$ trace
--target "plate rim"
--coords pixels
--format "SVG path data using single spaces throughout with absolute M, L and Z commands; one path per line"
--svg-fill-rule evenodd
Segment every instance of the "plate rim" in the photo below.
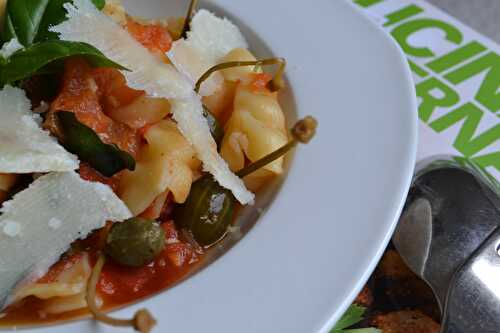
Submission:
M 325 323 L 318 333 L 327 333 L 333 328 L 336 323 L 352 304 L 355 299 L 364 287 L 375 270 L 383 255 L 394 233 L 405 204 L 407 196 L 409 192 L 417 163 L 418 140 L 419 136 L 418 129 L 419 122 L 418 111 L 418 103 L 413 75 L 405 54 L 400 46 L 381 25 L 376 22 L 350 0 L 342 0 L 366 22 L 372 26 L 373 30 L 394 47 L 399 54 L 400 58 L 400 62 L 398 65 L 403 67 L 405 72 L 404 83 L 409 91 L 413 91 L 410 100 L 411 108 L 414 120 L 412 130 L 409 134 L 411 138 L 410 150 L 409 157 L 410 155 L 409 165 L 405 166 L 407 178 L 403 188 L 401 191 L 401 198 L 398 207 L 393 215 L 391 224 L 370 263 L 341 306 L 332 315 L 329 321 Z

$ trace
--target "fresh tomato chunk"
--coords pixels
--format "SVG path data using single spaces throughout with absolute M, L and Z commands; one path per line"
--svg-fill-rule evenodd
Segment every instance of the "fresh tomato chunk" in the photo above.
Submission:
M 252 80 L 250 84 L 250 85 L 253 90 L 258 92 L 263 91 L 268 91 L 267 85 L 272 79 L 273 78 L 271 74 L 267 73 L 256 73 L 258 74 L 253 74 Z
M 127 29 L 132 36 L 140 43 L 154 53 L 159 53 L 163 54 L 169 51 L 172 45 L 172 38 L 169 33 L 168 30 L 159 25 L 152 24 L 144 25 L 128 18 L 127 23 Z
M 140 138 L 136 131 L 131 129 L 125 125 L 114 121 L 106 115 L 103 111 L 99 101 L 100 87 L 94 77 L 92 68 L 81 58 L 71 58 L 65 62 L 65 69 L 62 81 L 62 88 L 58 96 L 51 105 L 51 113 L 62 111 L 74 112 L 79 121 L 94 130 L 105 143 L 112 144 L 116 144 L 119 148 L 128 152 L 135 157 L 140 145 Z M 55 127 L 45 124 L 49 128 Z M 53 119 L 53 116 L 47 119 Z

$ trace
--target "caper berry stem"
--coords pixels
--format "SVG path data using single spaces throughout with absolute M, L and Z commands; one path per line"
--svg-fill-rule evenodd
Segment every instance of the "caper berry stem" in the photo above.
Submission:
M 298 140 L 293 139 L 282 147 L 251 164 L 242 169 L 235 174 L 239 177 L 242 178 L 250 174 L 271 163 L 282 156 L 295 147 L 298 143 Z
M 185 16 L 183 28 L 179 38 L 187 38 L 187 33 L 190 29 L 191 19 L 194 11 L 197 6 L 197 0 L 191 0 L 186 16 Z
M 116 327 L 132 327 L 137 331 L 141 333 L 149 333 L 155 325 L 156 321 L 149 312 L 148 310 L 142 309 L 137 311 L 132 319 L 119 319 L 111 317 L 100 311 L 96 304 L 96 286 L 103 267 L 105 263 L 105 256 L 101 253 L 93 269 L 87 285 L 86 299 L 89 310 L 97 321 Z
M 292 149 L 299 143 L 307 144 L 315 135 L 318 123 L 315 118 L 308 116 L 307 117 L 297 122 L 291 130 L 292 138 L 289 142 L 282 147 L 254 162 L 237 172 L 236 175 L 242 178 L 250 174 L 271 163 L 284 155 Z
M 283 58 L 271 58 L 254 61 L 237 61 L 227 62 L 216 65 L 212 67 L 203 74 L 197 82 L 195 86 L 195 91 L 198 93 L 204 81 L 205 81 L 214 73 L 221 70 L 238 67 L 254 66 L 275 65 L 280 65 L 275 75 L 272 80 L 268 84 L 268 88 L 273 92 L 277 91 L 285 87 L 283 76 L 286 66 L 286 60 Z

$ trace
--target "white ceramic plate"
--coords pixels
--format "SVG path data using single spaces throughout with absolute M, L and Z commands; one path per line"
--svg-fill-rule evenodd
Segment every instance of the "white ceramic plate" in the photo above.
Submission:
M 316 0 L 312 2 L 295 0 L 213 0 L 208 5 L 224 9 L 224 13 L 243 25 L 253 48 L 259 56 L 279 55 L 286 57 L 290 65 L 287 72 L 298 116 L 312 114 L 320 120 L 319 134 L 309 146 L 299 148 L 283 188 L 272 206 L 247 236 L 221 258 L 198 274 L 177 286 L 144 302 L 117 312 L 116 316 L 129 316 L 139 307 L 148 307 L 160 322 L 155 332 L 191 333 L 196 332 L 240 333 L 271 332 L 304 333 L 327 332 L 360 290 L 374 268 L 388 242 L 405 199 L 412 174 L 416 149 L 417 126 L 416 105 L 410 74 L 400 50 L 385 34 L 365 18 L 346 0 Z M 147 16 L 182 15 L 189 0 L 125 0 L 131 13 Z M 120 331 L 87 320 L 38 330 L 31 332 L 113 332 Z

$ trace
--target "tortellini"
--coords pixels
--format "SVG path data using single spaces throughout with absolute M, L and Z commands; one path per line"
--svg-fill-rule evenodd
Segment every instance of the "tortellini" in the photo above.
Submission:
M 284 116 L 276 95 L 265 91 L 256 91 L 245 85 L 239 85 L 237 89 L 234 104 L 234 110 L 231 117 L 226 125 L 226 131 L 221 148 L 221 155 L 228 163 L 231 169 L 235 171 L 242 169 L 245 165 L 245 159 L 254 162 L 283 146 L 287 143 L 288 138 Z M 283 157 L 262 168 L 276 174 L 281 174 L 283 171 Z
M 44 311 L 49 314 L 56 314 L 81 309 L 87 306 L 85 295 L 87 287 L 87 282 L 91 273 L 91 268 L 88 254 L 82 253 L 73 258 L 64 264 L 61 271 L 54 280 L 48 283 L 39 282 L 27 285 L 16 291 L 15 299 L 19 300 L 31 296 L 44 300 L 43 305 Z
M 226 124 L 225 135 L 221 147 L 221 156 L 226 160 L 233 171 L 237 171 L 243 168 L 246 160 L 254 162 L 286 144 L 288 139 L 284 116 L 276 95 L 265 90 L 258 90 L 250 87 L 255 74 L 262 73 L 261 69 L 255 66 L 244 66 L 221 70 L 226 83 L 236 85 L 232 114 Z M 283 158 L 281 158 L 245 178 L 245 183 L 250 189 L 255 190 L 267 179 L 272 176 L 283 172 Z M 248 49 L 238 48 L 228 53 L 222 62 L 245 61 L 253 61 L 257 60 Z
M 221 71 L 224 81 L 213 95 L 203 97 L 203 102 L 208 108 L 212 114 L 224 122 L 229 118 L 228 111 L 232 111 L 232 106 L 235 94 L 235 89 L 238 82 L 247 82 L 250 78 L 250 74 L 263 72 L 259 69 L 256 69 L 256 66 L 245 66 L 243 67 L 238 67 L 225 69 Z M 221 61 L 221 63 L 240 61 L 256 61 L 257 59 L 253 56 L 251 52 L 243 48 L 236 48 L 229 52 Z
M 145 211 L 157 197 L 168 190 L 172 193 L 175 202 L 183 203 L 189 194 L 195 171 L 200 168 L 200 162 L 196 159 L 194 150 L 178 129 L 176 123 L 171 120 L 163 120 L 152 127 L 144 134 L 147 144 L 140 151 L 135 171 L 125 173 L 120 182 L 118 194 L 127 205 L 133 214 L 137 215 Z

